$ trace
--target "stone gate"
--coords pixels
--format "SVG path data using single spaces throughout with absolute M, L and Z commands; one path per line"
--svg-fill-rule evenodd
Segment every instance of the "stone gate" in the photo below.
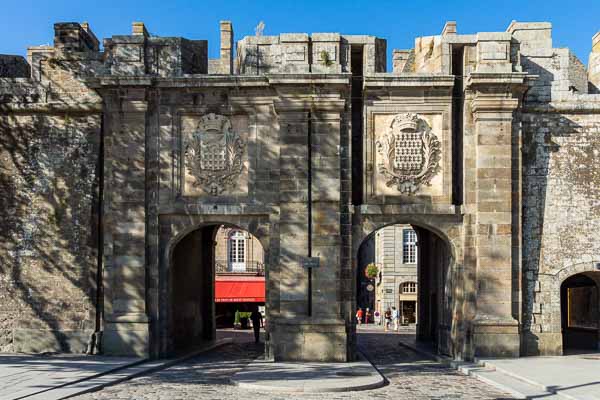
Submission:
M 552 276 L 600 270 L 599 211 L 600 95 L 600 35 L 595 36 L 588 69 L 567 49 L 553 48 L 550 23 L 511 23 L 506 31 L 459 35 L 453 22 L 446 23 L 441 35 L 417 38 L 413 50 L 393 50 L 393 72 L 386 72 L 386 40 L 370 36 L 323 33 L 246 37 L 235 43 L 231 22 L 221 22 L 220 59 L 207 59 L 207 41 L 150 36 L 142 23 L 133 23 L 132 33 L 104 39 L 103 48 L 87 24 L 56 23 L 54 46 L 29 47 L 27 58 L 0 55 L 0 167 L 2 239 L 0 243 L 0 351 L 61 351 L 168 356 L 179 345 L 214 339 L 214 235 L 219 225 L 237 226 L 255 235 L 265 249 L 267 328 L 266 356 L 278 360 L 352 360 L 355 356 L 356 257 L 362 241 L 379 228 L 395 223 L 413 224 L 419 236 L 421 274 L 429 283 L 419 289 L 419 303 L 437 317 L 419 328 L 419 336 L 435 340 L 438 351 L 458 359 L 561 353 L 559 285 Z

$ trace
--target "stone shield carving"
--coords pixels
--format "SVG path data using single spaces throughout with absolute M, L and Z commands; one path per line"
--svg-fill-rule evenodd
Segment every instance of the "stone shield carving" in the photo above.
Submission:
M 195 131 L 191 136 L 185 146 L 185 155 L 186 167 L 191 175 L 195 178 L 194 186 L 200 187 L 212 195 L 218 195 L 234 185 L 243 170 L 243 164 L 242 157 L 245 149 L 245 145 L 237 133 L 233 131 L 231 123 L 228 117 L 212 113 L 202 116 Z
M 377 164 L 378 170 L 386 179 L 386 185 L 390 187 L 395 185 L 400 192 L 406 194 L 414 194 L 421 185 L 430 185 L 431 179 L 439 172 L 441 155 L 440 142 L 431 130 L 427 122 L 414 113 L 403 113 L 395 116 L 385 134 L 376 140 L 376 148 L 379 156 Z

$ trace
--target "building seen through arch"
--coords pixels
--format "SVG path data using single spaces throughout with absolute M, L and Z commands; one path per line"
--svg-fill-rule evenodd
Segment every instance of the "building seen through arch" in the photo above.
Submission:
M 216 319 L 217 327 L 233 327 L 236 311 L 250 312 L 257 307 L 264 315 L 265 309 L 265 275 L 264 252 L 259 240 L 248 232 L 235 228 L 221 226 L 216 233 L 215 262 L 215 287 Z
M 428 342 L 442 354 L 452 354 L 456 341 L 450 328 L 460 316 L 457 312 L 457 299 L 453 295 L 455 285 L 459 284 L 456 276 L 451 273 L 454 261 L 447 241 L 429 229 L 408 224 L 390 224 L 377 229 L 364 239 L 358 250 L 357 268 L 357 306 L 364 309 L 377 310 L 383 315 L 386 310 L 394 308 L 398 310 L 401 324 L 416 327 L 416 340 Z M 365 275 L 365 268 L 371 263 L 376 264 L 378 271 L 377 277 L 371 279 Z
M 378 230 L 363 243 L 359 251 L 358 268 L 359 273 L 358 280 L 357 305 L 365 311 L 368 307 L 371 312 L 378 311 L 382 314 L 389 308 L 395 307 L 399 312 L 401 324 L 415 324 L 417 320 L 417 297 L 418 279 L 417 262 L 418 252 L 416 231 L 409 225 L 390 225 Z M 365 276 L 365 268 L 372 263 L 378 268 L 377 278 L 371 279 Z

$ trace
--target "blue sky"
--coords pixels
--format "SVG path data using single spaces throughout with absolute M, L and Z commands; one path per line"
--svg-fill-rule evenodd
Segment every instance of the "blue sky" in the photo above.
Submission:
M 271 35 L 283 32 L 333 32 L 376 35 L 388 39 L 388 58 L 393 48 L 407 49 L 414 47 L 414 37 L 439 34 L 446 20 L 457 20 L 458 33 L 474 33 L 480 31 L 504 31 L 513 19 L 520 21 L 548 21 L 553 23 L 554 47 L 570 47 L 585 65 L 591 46 L 591 38 L 600 28 L 600 0 L 577 1 L 536 0 L 472 1 L 433 1 L 404 0 L 388 1 L 375 0 L 367 1 L 288 1 L 196 0 L 128 1 L 104 0 L 100 1 L 32 0 L 0 0 L 0 54 L 26 54 L 27 46 L 53 43 L 53 22 L 89 21 L 92 29 L 100 39 L 114 35 L 131 33 L 131 21 L 143 21 L 154 36 L 181 36 L 191 39 L 209 39 L 209 57 L 218 58 L 219 35 L 218 22 L 226 18 L 233 22 L 236 39 L 254 34 L 254 28 L 262 19 L 266 26 L 263 34 Z

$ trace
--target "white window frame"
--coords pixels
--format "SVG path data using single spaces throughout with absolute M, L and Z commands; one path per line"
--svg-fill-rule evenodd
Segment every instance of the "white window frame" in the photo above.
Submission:
M 417 293 L 417 283 L 415 282 L 403 282 L 401 286 L 401 292 L 404 294 L 413 294 Z
M 228 243 L 228 261 L 229 267 L 232 272 L 246 272 L 246 242 L 247 238 L 244 232 L 237 230 L 230 232 Z
M 417 237 L 416 232 L 412 229 L 403 229 L 402 234 L 402 260 L 403 264 L 417 264 Z

